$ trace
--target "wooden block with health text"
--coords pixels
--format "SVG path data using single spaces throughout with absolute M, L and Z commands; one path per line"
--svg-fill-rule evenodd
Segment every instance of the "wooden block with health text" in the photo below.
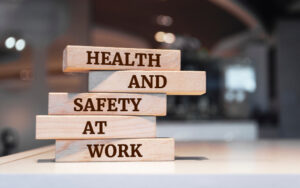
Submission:
M 49 93 L 49 97 L 48 114 L 55 115 L 77 114 L 104 115 L 138 115 L 161 116 L 165 116 L 167 111 L 166 102 L 166 94 L 141 94 L 119 93 Z
M 175 147 L 174 138 L 145 138 L 141 139 L 116 139 L 94 140 L 56 140 L 56 161 L 61 162 L 81 162 L 96 161 L 165 161 L 174 160 Z
M 36 118 L 36 138 L 39 139 L 95 139 L 118 138 L 141 138 L 156 137 L 156 117 L 150 116 L 106 116 L 84 115 L 80 116 L 68 115 L 64 116 L 54 115 L 38 115 Z
M 139 93 L 165 93 L 168 95 L 203 95 L 206 91 L 206 73 L 203 71 L 90 71 L 89 74 L 89 92 L 125 92 L 132 93 L 130 92 Z
M 70 45 L 65 48 L 63 55 L 63 72 L 85 72 L 93 70 L 180 70 L 180 64 L 181 60 L 180 55 L 180 50 L 151 49 L 131 48 L 98 47 L 88 46 L 74 46 Z

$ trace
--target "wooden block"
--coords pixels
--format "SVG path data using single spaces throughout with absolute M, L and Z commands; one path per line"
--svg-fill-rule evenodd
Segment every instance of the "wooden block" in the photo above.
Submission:
M 58 115 L 69 114 L 73 114 L 110 115 L 142 115 L 161 116 L 165 116 L 167 108 L 166 105 L 166 94 L 138 94 L 116 93 L 49 93 L 49 97 L 48 114 Z
M 56 140 L 56 161 L 62 162 L 97 161 L 161 161 L 174 160 L 174 156 L 175 144 L 173 138 L 150 138 L 146 139 L 117 139 L 95 140 Z
M 39 139 L 95 139 L 118 138 L 141 138 L 156 137 L 156 118 L 152 116 L 89 116 L 85 115 L 81 116 L 68 115 L 70 116 L 48 115 L 37 115 L 36 118 L 36 138 Z
M 150 49 L 132 48 L 122 48 L 104 47 L 82 46 L 67 46 L 64 51 L 63 56 L 63 72 L 85 72 L 93 70 L 180 70 L 181 55 L 179 50 Z
M 203 71 L 100 71 L 93 71 L 89 73 L 89 92 L 124 92 L 147 93 L 165 93 L 168 95 L 203 95 L 206 91 L 206 73 Z

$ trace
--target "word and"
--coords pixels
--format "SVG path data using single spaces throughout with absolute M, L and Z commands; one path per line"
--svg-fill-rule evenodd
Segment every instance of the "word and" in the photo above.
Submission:
M 116 144 L 118 145 L 110 144 L 87 144 L 87 147 L 91 158 L 97 157 L 100 158 L 104 155 L 109 158 L 116 157 L 120 158 L 127 157 L 143 157 L 139 150 L 142 145 L 143 144 Z
M 92 98 L 88 98 L 85 100 L 82 98 L 77 98 L 73 100 L 74 104 L 74 111 L 88 111 L 93 112 L 97 111 L 99 112 L 101 111 L 114 112 L 118 111 L 123 112 L 127 112 L 129 109 L 133 111 L 140 111 L 139 107 L 140 101 L 141 103 L 142 98 Z
M 84 130 L 82 134 L 101 134 L 105 134 L 104 129 L 104 127 L 108 126 L 107 125 L 107 121 L 95 121 L 93 125 L 91 121 L 87 121 L 86 125 L 85 126 Z M 95 132 L 94 128 L 95 130 L 97 126 L 98 128 L 99 129 L 97 133 L 95 133 Z
M 91 65 L 107 65 L 126 66 L 130 66 L 151 67 L 161 67 L 160 62 L 160 58 L 161 54 L 145 53 L 131 53 L 127 52 L 123 53 L 117 52 L 112 55 L 112 53 L 111 52 L 99 51 L 86 51 L 87 55 L 87 60 L 86 64 Z
M 164 88 L 167 84 L 167 78 L 163 75 L 142 75 L 138 76 L 133 74 L 130 80 L 130 84 L 129 82 L 128 88 Z

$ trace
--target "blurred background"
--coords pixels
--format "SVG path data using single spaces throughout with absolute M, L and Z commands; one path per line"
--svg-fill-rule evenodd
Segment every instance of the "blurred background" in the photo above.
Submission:
M 275 0 L 269 1 L 241 0 L 122 0 L 0 0 L 0 156 L 31 149 L 55 142 L 35 140 L 35 115 L 40 114 L 47 114 L 48 92 L 87 92 L 87 74 L 63 74 L 62 69 L 62 51 L 66 45 L 89 45 L 123 47 L 176 49 L 182 50 L 182 70 L 207 70 L 207 94 L 200 96 L 168 96 L 168 116 L 158 118 L 158 136 L 168 136 L 175 137 L 177 141 L 194 140 L 253 141 L 260 139 L 283 139 L 300 138 L 300 89 L 299 85 L 300 75 L 300 0 Z

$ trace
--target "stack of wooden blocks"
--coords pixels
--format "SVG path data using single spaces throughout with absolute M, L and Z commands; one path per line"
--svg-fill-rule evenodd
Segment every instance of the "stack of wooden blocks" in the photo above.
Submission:
M 56 139 L 56 161 L 150 161 L 161 161 L 174 160 L 175 152 L 175 143 L 173 138 L 156 138 L 156 116 L 166 116 L 167 102 L 166 95 L 200 95 L 206 92 L 206 76 L 204 71 L 180 71 L 180 50 L 140 49 L 80 46 L 67 46 L 63 55 L 63 72 L 89 72 L 89 93 L 49 93 L 48 115 L 37 115 L 36 120 L 36 139 Z

